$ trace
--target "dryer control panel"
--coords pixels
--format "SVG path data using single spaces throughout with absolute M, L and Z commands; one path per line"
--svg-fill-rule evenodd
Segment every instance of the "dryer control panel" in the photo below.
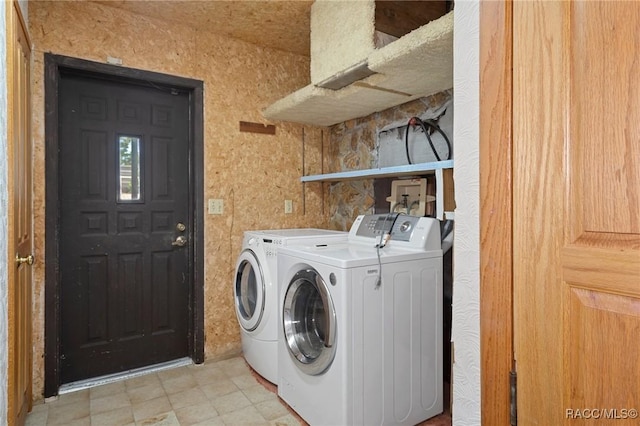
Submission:
M 349 241 L 366 243 L 374 243 L 379 240 L 387 234 L 390 236 L 390 242 L 393 246 L 428 250 L 441 248 L 440 239 L 440 225 L 438 220 L 434 218 L 412 216 L 403 214 L 390 213 L 388 214 L 366 215 L 358 216 L 352 225 L 349 237 Z

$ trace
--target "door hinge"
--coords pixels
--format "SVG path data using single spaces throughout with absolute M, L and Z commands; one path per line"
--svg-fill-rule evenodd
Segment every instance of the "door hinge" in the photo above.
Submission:
M 511 370 L 509 374 L 510 380 L 510 424 L 513 426 L 517 426 L 517 374 L 515 370 Z

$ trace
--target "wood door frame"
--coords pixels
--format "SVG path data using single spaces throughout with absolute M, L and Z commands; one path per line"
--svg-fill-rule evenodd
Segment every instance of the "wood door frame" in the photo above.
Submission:
M 45 377 L 45 397 L 56 395 L 60 386 L 60 370 L 59 366 L 60 346 L 60 309 L 59 242 L 59 191 L 58 176 L 59 170 L 57 153 L 59 148 L 58 121 L 58 89 L 61 70 L 74 70 L 104 77 L 113 81 L 146 84 L 170 85 L 189 90 L 190 116 L 189 165 L 192 190 L 190 195 L 193 227 L 193 250 L 190 267 L 193 272 L 192 287 L 190 291 L 190 305 L 188 309 L 191 314 L 189 329 L 189 353 L 195 363 L 204 363 L 204 166 L 203 81 L 100 63 L 48 53 L 45 53 L 45 150 L 52 155 L 46 155 L 45 174 L 46 178 L 45 213 Z
M 512 267 L 513 245 L 512 226 L 512 45 L 513 33 L 511 0 L 501 1 L 483 0 L 480 4 L 480 139 L 479 143 L 480 167 L 480 340 L 481 366 L 481 414 L 482 424 L 497 425 L 510 425 L 510 392 L 509 371 L 515 368 L 513 353 L 514 344 L 513 329 L 513 272 Z

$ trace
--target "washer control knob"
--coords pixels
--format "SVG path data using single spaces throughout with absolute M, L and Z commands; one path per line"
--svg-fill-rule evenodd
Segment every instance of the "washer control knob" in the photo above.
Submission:
M 412 225 L 413 224 L 409 221 L 404 221 L 400 226 L 400 232 L 404 233 L 409 231 L 411 229 Z

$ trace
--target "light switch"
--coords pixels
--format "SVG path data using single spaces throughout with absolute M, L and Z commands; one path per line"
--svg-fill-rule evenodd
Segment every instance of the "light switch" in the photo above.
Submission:
M 208 213 L 211 215 L 222 215 L 223 213 L 224 206 L 223 205 L 223 200 L 221 199 L 209 199 L 208 202 Z
M 285 200 L 284 211 L 285 214 L 291 214 L 293 211 L 293 204 L 292 200 Z

